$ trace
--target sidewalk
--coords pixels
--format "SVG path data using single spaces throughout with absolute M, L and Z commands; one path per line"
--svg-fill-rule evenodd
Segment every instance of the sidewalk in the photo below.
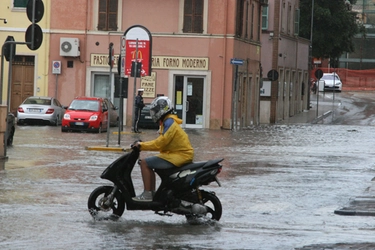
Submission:
M 303 112 L 296 114 L 281 121 L 277 122 L 277 124 L 303 124 L 310 123 L 315 124 L 321 122 L 323 119 L 328 117 L 332 112 L 333 108 L 337 108 L 337 106 L 332 106 L 332 102 L 328 102 L 322 98 L 321 94 L 317 103 L 317 95 L 313 94 L 311 94 L 310 99 L 310 107 L 308 110 L 304 110 Z

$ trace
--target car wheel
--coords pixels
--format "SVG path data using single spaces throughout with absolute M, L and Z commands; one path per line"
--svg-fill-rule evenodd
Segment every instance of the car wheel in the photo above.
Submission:
M 61 132 L 67 132 L 69 130 L 67 128 L 61 127 Z

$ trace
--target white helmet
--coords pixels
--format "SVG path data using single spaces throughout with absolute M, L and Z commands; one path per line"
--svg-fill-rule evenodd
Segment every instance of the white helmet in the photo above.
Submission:
M 161 96 L 154 99 L 151 104 L 150 110 L 150 114 L 154 122 L 156 122 L 162 118 L 165 115 L 169 113 L 173 110 L 173 106 L 171 101 L 168 97 L 164 96 Z

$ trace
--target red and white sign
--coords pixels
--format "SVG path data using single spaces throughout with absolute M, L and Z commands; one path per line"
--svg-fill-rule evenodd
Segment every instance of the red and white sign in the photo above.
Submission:
M 53 61 L 52 64 L 52 73 L 55 74 L 61 74 L 61 61 Z
M 125 32 L 124 36 L 126 40 L 125 53 L 125 65 L 124 74 L 130 77 L 131 73 L 132 62 L 136 61 L 142 63 L 141 76 L 151 76 L 151 44 L 152 44 L 150 32 L 144 27 L 136 25 L 131 27 Z

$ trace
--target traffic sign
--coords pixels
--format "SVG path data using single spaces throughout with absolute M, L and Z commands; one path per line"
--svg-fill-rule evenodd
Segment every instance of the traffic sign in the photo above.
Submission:
M 52 64 L 52 73 L 55 74 L 61 74 L 61 61 L 53 61 Z
M 317 79 L 320 79 L 323 75 L 323 71 L 321 69 L 317 69 L 315 72 L 315 75 Z
M 275 70 L 270 70 L 267 74 L 268 79 L 272 81 L 276 81 L 278 79 L 279 75 L 277 71 Z
M 232 58 L 230 61 L 231 64 L 236 65 L 243 65 L 244 61 L 241 59 Z

